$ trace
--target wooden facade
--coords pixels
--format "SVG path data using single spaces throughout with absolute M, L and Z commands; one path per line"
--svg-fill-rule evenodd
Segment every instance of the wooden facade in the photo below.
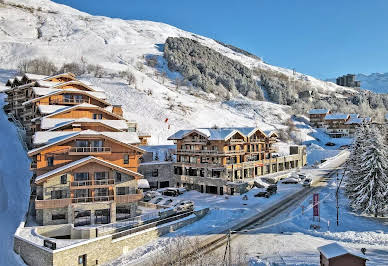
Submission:
M 89 216 L 86 222 L 92 223 L 101 223 L 114 222 L 119 219 L 133 217 L 136 213 L 137 201 L 142 200 L 142 192 L 137 187 L 137 180 L 144 177 L 138 173 L 139 159 L 145 152 L 138 147 L 141 142 L 136 132 L 136 123 L 126 121 L 123 117 L 121 106 L 112 106 L 101 97 L 105 93 L 77 80 L 70 72 L 49 77 L 31 74 L 26 74 L 8 81 L 7 102 L 5 109 L 11 119 L 25 132 L 27 137 L 26 141 L 31 149 L 28 153 L 31 159 L 31 168 L 34 172 L 33 189 L 35 197 L 36 221 L 43 225 L 67 223 L 80 224 L 85 223 L 84 215 Z M 51 119 L 53 127 L 42 128 L 42 119 Z M 54 140 L 40 142 L 35 140 L 39 136 Z
M 173 140 L 177 143 L 176 160 L 174 167 L 174 174 L 177 179 L 177 185 L 181 185 L 186 186 L 191 189 L 197 189 L 203 192 L 220 194 L 229 193 L 227 194 L 239 193 L 238 189 L 230 183 L 242 183 L 247 180 L 252 179 L 258 176 L 288 169 L 300 167 L 306 163 L 305 159 L 305 151 L 301 150 L 300 153 L 285 160 L 284 157 L 276 158 L 272 155 L 277 152 L 273 145 L 277 140 L 277 133 L 269 133 L 268 135 L 259 129 L 249 129 L 249 134 L 244 134 L 238 130 L 224 129 L 206 129 L 216 136 L 222 136 L 215 138 L 207 136 L 201 133 L 201 130 L 193 130 L 182 136 L 177 137 L 173 135 L 169 139 Z M 224 137 L 222 135 L 224 131 L 231 132 L 228 136 Z

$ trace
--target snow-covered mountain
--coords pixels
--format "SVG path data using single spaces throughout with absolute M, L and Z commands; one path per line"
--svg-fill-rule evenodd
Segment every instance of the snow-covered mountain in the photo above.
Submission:
M 46 57 L 59 66 L 64 63 L 86 61 L 92 64 L 99 64 L 112 73 L 129 69 L 136 77 L 136 83 L 128 87 L 123 80 L 116 78 L 98 78 L 86 77 L 90 82 L 105 89 L 112 103 L 122 104 L 127 118 L 138 121 L 140 130 L 151 132 L 153 136 L 152 143 L 163 143 L 168 135 L 181 128 L 205 126 L 257 126 L 270 129 L 282 127 L 290 116 L 290 107 L 271 103 L 250 100 L 242 96 L 223 103 L 212 95 L 186 88 L 176 88 L 173 81 L 179 73 L 170 73 L 163 57 L 163 45 L 167 37 L 184 37 L 194 39 L 228 57 L 240 62 L 250 68 L 256 67 L 286 74 L 291 78 L 297 78 L 309 82 L 311 86 L 326 92 L 352 90 L 299 73 L 295 73 L 291 70 L 269 65 L 256 58 L 235 51 L 211 39 L 188 32 L 166 24 L 148 21 L 130 20 L 130 21 L 90 15 L 66 6 L 46 0 L 2 0 L 0 4 L 0 80 L 4 82 L 6 77 L 11 74 L 22 60 L 42 57 Z M 139 68 L 139 63 L 144 64 L 144 56 L 157 55 L 159 63 L 156 69 L 146 66 Z M 167 71 L 167 80 L 155 74 L 159 71 Z
M 388 73 L 373 73 L 368 75 L 362 74 L 358 74 L 356 75 L 356 79 L 361 81 L 361 87 L 368 90 L 378 93 L 388 93 Z

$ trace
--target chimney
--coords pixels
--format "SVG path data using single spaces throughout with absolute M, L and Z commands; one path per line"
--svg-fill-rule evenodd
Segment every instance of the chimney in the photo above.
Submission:
M 123 116 L 123 113 L 121 105 L 113 105 L 112 112 L 117 115 L 122 116 Z

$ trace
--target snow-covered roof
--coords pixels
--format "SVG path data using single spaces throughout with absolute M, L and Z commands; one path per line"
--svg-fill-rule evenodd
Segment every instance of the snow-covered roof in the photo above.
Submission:
M 37 177 L 36 176 L 35 182 L 38 183 L 42 180 L 54 175 L 60 173 L 78 165 L 92 161 L 95 162 L 100 163 L 107 164 L 111 166 L 116 169 L 118 169 L 126 173 L 128 173 L 137 176 L 143 177 L 141 174 L 130 170 L 111 163 L 95 157 L 93 156 L 89 156 L 76 161 L 74 161 L 61 167 L 55 169 Z M 141 183 L 145 185 L 144 181 L 142 181 Z M 149 185 L 147 181 L 148 187 L 149 189 Z M 144 180 L 145 179 L 141 179 L 139 180 Z M 139 181 L 138 182 L 139 185 Z
M 275 131 L 269 130 L 265 130 L 263 131 L 264 133 L 267 137 L 271 137 L 273 135 L 279 136 L 278 135 Z
M 54 82 L 48 81 L 38 80 L 40 81 L 36 81 L 37 85 L 39 85 L 41 87 L 53 87 L 57 85 L 61 84 L 61 82 Z
M 44 117 L 41 119 L 41 123 L 40 125 L 41 129 L 48 130 L 54 130 L 61 127 L 75 123 L 100 123 L 119 130 L 126 130 L 128 127 L 127 122 L 124 120 L 111 120 L 99 119 L 99 120 L 87 118 L 74 119 L 72 118 L 50 118 Z
M 334 114 L 328 114 L 325 116 L 325 120 L 344 120 L 348 119 L 349 115 L 350 114 L 336 113 Z
M 181 130 L 177 132 L 168 138 L 170 140 L 177 139 L 181 139 L 190 134 L 194 132 L 195 132 L 204 136 L 209 140 L 223 140 L 227 139 L 235 133 L 238 131 L 236 129 L 228 128 L 216 128 L 218 129 L 210 128 L 195 128 L 197 129 L 189 130 Z
M 58 89 L 54 89 L 50 87 L 34 87 L 32 88 L 34 93 L 34 94 L 38 96 L 42 96 L 46 95 L 59 91 Z
M 318 250 L 328 259 L 334 258 L 340 256 L 347 254 L 350 254 L 366 260 L 368 260 L 368 259 L 365 255 L 360 252 L 357 252 L 349 250 L 335 242 L 324 246 L 318 247 Z
M 349 125 L 353 124 L 357 124 L 359 125 L 363 123 L 367 123 L 371 122 L 371 118 L 369 117 L 350 117 L 350 119 L 343 124 Z
M 190 130 L 181 130 L 177 132 L 168 138 L 168 140 L 172 140 L 181 139 L 190 134 L 194 132 L 196 132 L 204 136 L 209 140 L 225 140 L 229 138 L 238 132 L 239 133 L 244 136 L 248 136 L 257 130 L 259 130 L 258 128 L 248 127 L 231 127 L 227 128 L 198 128 Z M 271 131 L 267 131 L 267 133 L 264 132 L 266 131 L 260 131 L 263 132 L 266 136 L 270 136 L 276 132 Z
M 348 115 L 351 117 L 349 118 L 358 118 L 359 116 L 360 115 L 356 113 L 352 113 Z
M 72 106 L 54 105 L 39 105 L 39 108 L 41 108 L 41 106 L 45 106 L 44 109 L 45 110 L 47 115 L 46 117 L 50 117 L 57 114 L 69 111 L 70 110 L 82 108 L 98 109 L 102 111 L 108 112 L 103 108 L 98 107 L 98 106 L 87 103 L 83 103 L 81 104 L 76 105 Z M 109 112 L 110 115 L 114 116 L 118 118 L 122 118 L 119 115 Z M 36 118 L 32 120 L 43 119 L 41 118 Z M 54 106 L 59 106 L 63 108 L 57 108 Z
M 92 135 L 97 136 L 104 136 L 124 144 L 129 145 L 139 150 L 145 151 L 137 147 L 131 145 L 134 144 L 139 144 L 140 141 L 136 132 L 99 132 L 91 130 L 85 130 L 83 131 L 76 131 L 78 132 L 70 131 L 40 131 L 36 132 L 32 138 L 33 140 L 33 145 L 37 146 L 44 145 L 44 146 L 30 150 L 28 153 L 32 154 L 36 152 L 58 143 L 69 139 L 76 136 L 88 136 Z
M 42 88 L 39 88 L 39 87 L 35 89 L 39 89 L 37 91 L 43 94 L 42 96 L 32 99 L 23 103 L 23 105 L 38 101 L 45 98 L 56 95 L 70 93 L 76 93 L 83 94 L 92 98 L 102 100 L 102 102 L 106 104 L 106 105 L 110 105 L 105 101 L 106 97 L 106 96 L 104 92 L 100 92 L 84 91 L 77 89 L 67 89 L 69 88 L 63 89 Z
M 64 110 L 69 108 L 69 106 L 59 105 L 40 105 L 39 104 L 38 109 L 41 114 L 50 114 Z
M 24 76 L 29 80 L 35 80 L 35 81 L 44 79 L 48 77 L 49 76 L 43 75 L 33 74 L 29 73 L 25 73 Z
M 69 72 L 65 73 L 63 73 L 50 76 L 46 76 L 43 78 L 41 79 L 46 80 L 51 79 L 63 76 L 69 76 L 75 79 L 75 75 L 73 73 Z
M 311 109 L 309 112 L 309 114 L 326 114 L 330 111 L 327 109 Z
M 138 188 L 141 189 L 146 189 L 150 188 L 150 186 L 148 180 L 143 178 L 144 179 L 139 179 L 137 180 Z

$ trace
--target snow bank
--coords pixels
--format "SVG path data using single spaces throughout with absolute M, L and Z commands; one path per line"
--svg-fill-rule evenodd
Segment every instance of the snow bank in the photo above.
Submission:
M 28 207 L 30 191 L 30 186 L 29 181 L 32 175 L 29 169 L 29 160 L 20 142 L 15 128 L 8 120 L 2 109 L 4 102 L 4 95 L 0 94 L 0 157 L 0 240 L 0 265 L 20 265 L 20 260 L 13 251 L 13 235 L 26 214 Z

